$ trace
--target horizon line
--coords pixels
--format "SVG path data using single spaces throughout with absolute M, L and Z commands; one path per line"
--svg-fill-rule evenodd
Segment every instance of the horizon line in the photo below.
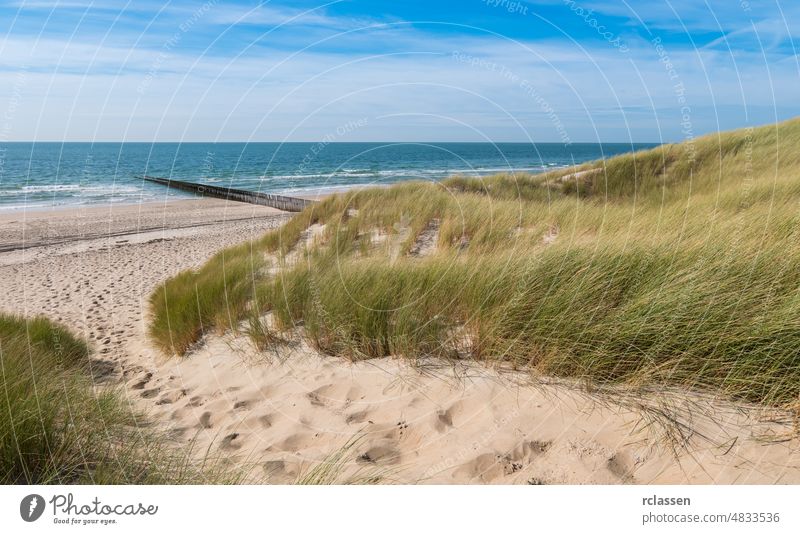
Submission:
M 165 140 L 153 141 L 131 140 L 105 140 L 101 141 L 81 140 L 1 140 L 0 145 L 9 144 L 26 144 L 37 143 L 60 144 L 76 143 L 83 144 L 114 144 L 127 143 L 150 144 L 323 144 L 327 145 L 338 144 L 417 144 L 421 145 L 430 144 L 497 144 L 560 145 L 566 148 L 573 145 L 592 144 L 609 144 L 632 145 L 642 144 L 659 145 L 681 142 L 678 141 L 577 141 L 566 144 L 558 141 L 540 141 L 536 142 L 524 141 L 458 141 L 448 140 L 430 141 L 331 141 L 327 142 L 323 140 L 311 141 L 252 141 L 237 140 L 231 141 L 215 141 L 211 140 L 203 141 L 187 141 Z

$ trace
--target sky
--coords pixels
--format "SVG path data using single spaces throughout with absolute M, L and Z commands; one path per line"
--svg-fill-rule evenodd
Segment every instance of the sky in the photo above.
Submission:
M 677 142 L 710 132 L 775 122 L 800 115 L 800 3 L 796 0 L 459 0 L 208 1 L 0 0 L 0 141 L 296 141 L 325 142 L 375 141 L 610 142 Z

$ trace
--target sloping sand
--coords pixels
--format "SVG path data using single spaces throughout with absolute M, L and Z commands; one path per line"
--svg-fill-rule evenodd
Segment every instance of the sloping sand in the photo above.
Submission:
M 152 375 L 167 378 L 144 385 L 156 401 L 156 419 L 173 421 L 176 438 L 197 442 L 197 450 L 219 449 L 243 462 L 253 462 L 256 476 L 263 470 L 272 482 L 290 482 L 355 438 L 348 466 L 341 472 L 341 480 L 379 474 L 387 481 L 409 483 L 763 483 L 799 481 L 797 440 L 777 443 L 774 438 L 786 439 L 792 427 L 762 421 L 732 405 L 696 396 L 665 394 L 647 399 L 606 394 L 588 395 L 567 384 L 532 383 L 528 377 L 493 372 L 474 365 L 413 368 L 398 360 L 385 359 L 356 363 L 319 355 L 303 343 L 259 354 L 245 338 L 230 336 L 209 338 L 205 345 L 187 358 L 163 361 Z M 676 425 L 661 413 L 666 411 L 681 417 L 684 426 Z M 672 452 L 685 445 L 678 458 Z
M 356 363 L 319 355 L 299 339 L 259 354 L 244 336 L 208 336 L 204 344 L 184 358 L 167 358 L 152 347 L 145 336 L 148 295 L 159 282 L 181 270 L 197 266 L 222 247 L 246 240 L 280 224 L 287 216 L 268 208 L 207 200 L 134 207 L 99 208 L 51 213 L 0 215 L 0 305 L 3 310 L 31 315 L 42 313 L 65 324 L 88 339 L 96 350 L 94 368 L 100 387 L 121 383 L 131 403 L 173 436 L 177 445 L 191 443 L 197 455 L 217 454 L 247 468 L 253 482 L 292 482 L 339 450 L 346 460 L 336 471 L 339 482 L 377 477 L 388 483 L 800 483 L 800 441 L 789 415 L 677 392 L 632 395 L 621 391 L 586 391 L 574 384 L 542 381 L 467 364 L 449 367 L 432 361 L 415 369 L 401 361 L 387 359 Z

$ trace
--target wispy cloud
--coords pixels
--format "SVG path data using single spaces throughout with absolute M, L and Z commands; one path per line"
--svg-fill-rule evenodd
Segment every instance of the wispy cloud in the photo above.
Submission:
M 571 29 L 568 36 L 535 32 L 510 38 L 496 28 L 476 29 L 474 24 L 435 24 L 436 18 L 408 12 L 373 13 L 357 0 L 346 3 L 313 4 L 306 10 L 275 2 L 260 5 L 216 4 L 196 18 L 197 4 L 154 4 L 162 13 L 137 2 L 141 17 L 97 16 L 77 27 L 66 14 L 53 26 L 35 25 L 36 18 L 23 20 L 4 38 L 0 66 L 0 87 L 10 87 L 17 72 L 26 71 L 25 90 L 18 100 L 13 136 L 18 139 L 268 139 L 317 140 L 346 121 L 369 116 L 369 126 L 359 130 L 360 139 L 476 139 L 473 129 L 498 140 L 559 140 L 546 108 L 556 113 L 573 140 L 681 140 L 682 106 L 675 98 L 675 81 L 651 41 L 653 34 L 661 37 L 672 69 L 684 87 L 696 133 L 797 114 L 796 94 L 800 91 L 797 57 L 790 47 L 796 26 L 781 31 L 781 20 L 764 11 L 754 24 L 730 10 L 719 14 L 721 31 L 709 33 L 707 8 L 682 0 L 672 2 L 688 29 L 699 46 L 671 33 L 676 19 L 663 1 L 637 7 L 637 14 L 647 24 L 650 34 L 622 3 L 606 1 L 585 1 L 606 23 L 625 32 L 626 54 L 605 42 L 562 2 L 547 1 L 548 17 L 564 16 L 558 27 Z M 541 22 L 533 13 L 507 20 L 523 27 Z M 472 9 L 492 9 L 478 1 Z M 36 10 L 53 4 L 36 1 Z
M 44 9 L 48 10 L 55 9 L 75 9 L 100 8 L 104 5 L 102 3 L 89 0 L 85 1 L 81 1 L 67 0 L 63 1 L 57 0 L 19 0 L 10 2 L 9 3 L 10 6 L 22 9 L 33 9 L 37 10 Z
M 215 10 L 208 19 L 209 23 L 221 25 L 249 25 L 264 26 L 291 25 L 318 26 L 333 30 L 339 30 L 363 27 L 375 24 L 379 20 L 366 17 L 351 17 L 333 16 L 327 13 L 327 8 L 338 3 L 343 0 L 335 0 L 322 5 L 303 10 L 294 8 L 274 6 L 262 4 L 251 8 L 245 7 L 237 7 Z

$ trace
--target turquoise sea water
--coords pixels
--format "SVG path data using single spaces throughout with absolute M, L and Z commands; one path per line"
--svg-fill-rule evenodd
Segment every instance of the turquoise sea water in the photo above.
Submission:
M 114 203 L 129 204 L 192 195 L 144 182 L 143 175 L 166 177 L 271 193 L 322 192 L 360 185 L 389 184 L 404 180 L 439 180 L 454 174 L 482 176 L 499 172 L 539 172 L 653 146 L 649 144 L 564 144 L 483 143 L 117 143 L 1 143 L 0 148 L 0 210 L 45 209 L 52 207 Z

